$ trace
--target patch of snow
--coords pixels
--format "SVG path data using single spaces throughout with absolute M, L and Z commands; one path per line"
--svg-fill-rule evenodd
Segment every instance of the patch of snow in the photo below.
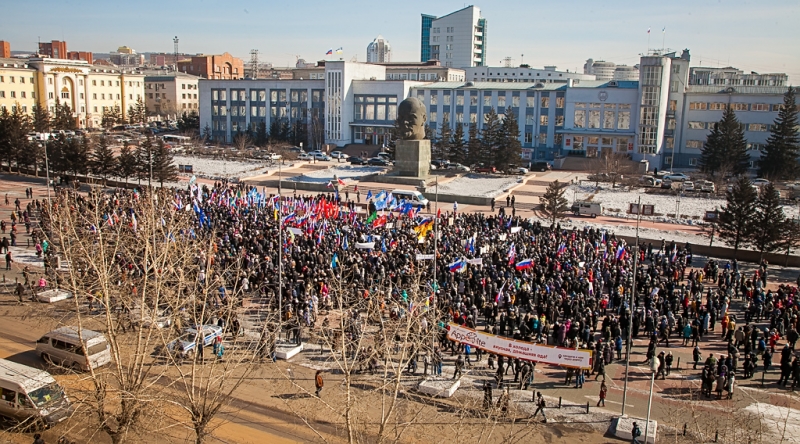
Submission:
M 522 180 L 522 176 L 500 176 L 476 174 L 468 174 L 448 182 L 438 185 L 438 192 L 444 194 L 460 195 L 474 197 L 494 197 L 506 191 L 518 183 Z M 429 186 L 426 190 L 426 194 L 431 194 L 436 192 L 436 186 Z
M 570 186 L 566 196 L 572 197 L 573 193 L 577 192 L 576 196 L 578 200 L 585 200 L 594 195 L 591 200 L 603 204 L 603 214 L 609 216 L 621 216 L 627 214 L 630 203 L 637 203 L 640 196 L 642 205 L 654 205 L 654 212 L 661 215 L 653 216 L 642 216 L 642 220 L 689 225 L 696 225 L 701 223 L 706 211 L 718 210 L 723 208 L 726 204 L 726 199 L 717 197 L 681 196 L 679 202 L 677 196 L 673 195 L 647 194 L 645 188 L 626 190 L 620 188 L 610 189 L 610 184 L 601 184 L 602 190 L 595 192 L 594 183 L 589 184 L 585 182 L 583 184 Z M 798 206 L 784 206 L 784 213 L 788 219 L 798 216 Z M 676 210 L 684 217 L 674 217 Z M 674 216 L 667 217 L 667 213 Z
M 252 172 L 268 170 L 270 168 L 264 162 L 258 161 L 245 162 L 237 161 L 232 161 L 194 157 L 176 155 L 173 162 L 177 165 L 193 165 L 193 174 L 199 178 L 206 178 L 210 179 L 226 177 L 227 178 L 236 178 Z M 277 169 L 277 166 L 272 166 L 271 169 Z
M 289 181 L 313 183 L 326 183 L 333 179 L 335 174 L 335 176 L 344 180 L 349 179 L 358 179 L 362 177 L 377 173 L 385 170 L 385 167 L 373 166 L 342 165 L 330 167 L 326 169 L 311 171 L 307 173 L 286 179 Z

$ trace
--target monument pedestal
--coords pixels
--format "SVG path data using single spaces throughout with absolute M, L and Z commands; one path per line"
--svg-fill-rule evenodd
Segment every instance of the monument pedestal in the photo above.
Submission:
M 395 164 L 392 173 L 398 176 L 409 177 L 413 177 L 423 179 L 427 178 L 430 172 L 431 152 L 430 140 L 400 140 L 396 142 L 395 153 Z

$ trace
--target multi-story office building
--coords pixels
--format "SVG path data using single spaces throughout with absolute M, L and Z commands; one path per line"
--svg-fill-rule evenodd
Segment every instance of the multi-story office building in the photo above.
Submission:
M 33 58 L 29 59 L 0 59 L 0 107 L 11 108 L 19 105 L 25 113 L 30 113 L 34 104 L 45 107 L 53 114 L 57 103 L 69 105 L 79 127 L 97 127 L 101 126 L 103 110 L 117 108 L 126 116 L 128 107 L 139 99 L 144 100 L 144 76 L 97 65 L 91 65 L 84 61 L 46 58 Z
M 436 81 L 465 81 L 466 77 L 463 69 L 442 66 L 440 62 L 435 60 L 431 60 L 427 62 L 411 62 L 381 63 L 386 69 L 386 80 L 403 80 Z
M 638 66 L 617 65 L 613 62 L 601 61 L 595 61 L 590 58 L 585 62 L 583 69 L 584 74 L 591 74 L 596 76 L 596 80 L 609 80 L 636 81 L 639 77 Z
M 180 60 L 178 63 L 178 70 L 190 74 L 208 79 L 240 79 L 244 78 L 244 65 L 242 59 L 237 58 L 226 52 L 221 55 L 200 55 L 192 56 L 190 60 Z
M 233 136 L 263 119 L 269 126 L 274 119 L 300 119 L 312 128 L 311 115 L 317 120 L 317 128 L 324 128 L 324 142 L 340 145 L 351 143 L 379 144 L 385 142 L 396 117 L 396 105 L 406 97 L 419 97 L 426 106 L 429 127 L 438 133 L 446 121 L 453 129 L 462 124 L 466 132 L 472 122 L 482 129 L 486 113 L 493 108 L 501 117 L 512 111 L 518 120 L 524 160 L 552 160 L 560 156 L 597 157 L 606 152 L 622 152 L 635 161 L 647 160 L 652 168 L 693 168 L 708 132 L 720 118 L 725 107 L 732 105 L 743 123 L 754 163 L 758 159 L 787 88 L 783 86 L 690 85 L 689 50 L 680 54 L 653 54 L 640 57 L 639 80 L 587 80 L 588 75 L 572 73 L 563 80 L 529 82 L 525 81 L 446 81 L 417 77 L 392 78 L 390 73 L 397 64 L 382 65 L 342 62 L 328 62 L 315 68 L 315 77 L 307 80 L 200 81 L 200 113 L 203 127 L 209 126 L 218 140 L 231 141 Z M 529 73 L 529 69 L 510 68 L 509 74 Z M 552 74 L 558 71 L 537 70 Z
M 109 60 L 116 65 L 134 67 L 144 65 L 144 54 L 139 54 L 133 49 L 126 46 L 121 46 L 115 51 L 110 53 Z
M 11 49 L 10 44 L 9 42 L 0 40 L 0 58 L 11 58 Z
M 689 75 L 689 85 L 696 85 L 759 86 L 784 86 L 788 83 L 788 78 L 787 74 L 781 73 L 769 73 L 761 74 L 754 72 L 747 74 L 741 70 L 731 67 L 720 68 L 698 67 L 691 67 Z
M 595 80 L 595 76 L 590 74 L 583 74 L 575 72 L 563 71 L 557 71 L 555 66 L 546 66 L 542 69 L 536 69 L 526 65 L 522 65 L 518 67 L 487 67 L 485 66 L 464 68 L 466 79 L 475 82 L 510 82 L 533 83 L 567 83 L 570 79 L 579 81 L 590 80 Z
M 386 63 L 391 62 L 391 47 L 388 42 L 384 39 L 382 35 L 380 35 L 370 43 L 367 48 L 367 63 Z
M 160 118 L 173 119 L 192 111 L 199 111 L 199 92 L 198 85 L 200 77 L 178 72 L 154 72 L 145 72 L 145 101 L 148 112 Z
M 397 115 L 397 104 L 406 98 L 411 87 L 422 83 L 404 80 L 386 80 L 386 67 L 380 65 L 339 61 L 327 61 L 325 65 L 322 77 L 318 79 L 290 80 L 267 79 L 249 80 L 203 80 L 199 81 L 201 128 L 209 128 L 214 139 L 230 143 L 238 132 L 253 130 L 262 122 L 269 128 L 275 121 L 291 123 L 298 121 L 306 125 L 312 146 L 317 147 L 323 142 L 341 145 L 352 143 L 381 144 L 387 141 Z
M 28 65 L 28 61 L 24 59 L 6 58 L 0 59 L 0 112 L 5 109 L 12 113 L 19 106 L 21 111 L 27 114 L 31 112 L 37 100 L 36 70 Z
M 441 17 L 423 14 L 421 21 L 422 25 L 421 46 L 421 63 L 432 59 L 439 60 L 447 67 L 463 68 L 477 66 L 486 66 L 487 55 L 486 46 L 487 20 L 481 17 L 480 10 L 477 6 L 470 6 Z

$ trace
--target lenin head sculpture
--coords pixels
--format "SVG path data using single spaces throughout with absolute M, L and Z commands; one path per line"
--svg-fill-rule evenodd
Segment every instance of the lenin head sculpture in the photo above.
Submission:
M 414 97 L 410 97 L 401 102 L 398 107 L 398 118 L 400 134 L 401 139 L 406 140 L 421 140 L 425 139 L 425 125 L 427 118 L 425 106 L 421 101 Z

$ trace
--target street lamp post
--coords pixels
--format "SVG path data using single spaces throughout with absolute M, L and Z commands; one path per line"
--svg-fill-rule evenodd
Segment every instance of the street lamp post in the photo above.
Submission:
M 652 357 L 650 371 L 651 369 L 651 380 L 648 403 L 646 423 L 645 428 L 644 443 L 646 444 L 648 439 L 649 431 L 649 425 L 651 414 L 651 409 L 653 392 L 655 376 L 659 366 L 660 366 L 660 360 L 657 355 Z
M 438 240 L 438 219 L 437 215 L 438 209 L 438 176 L 436 177 L 435 194 L 434 223 L 434 243 L 433 266 L 433 283 L 432 287 L 433 293 L 433 314 L 434 312 L 433 321 L 434 323 L 433 330 L 436 334 L 431 337 L 432 341 L 431 353 L 433 353 L 435 346 L 436 335 L 438 332 L 438 325 L 437 306 L 438 302 L 436 293 L 438 288 L 437 273 L 437 262 Z

